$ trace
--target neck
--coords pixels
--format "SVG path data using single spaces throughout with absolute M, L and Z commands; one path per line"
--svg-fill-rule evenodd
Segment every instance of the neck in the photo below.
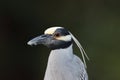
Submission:
M 46 71 L 45 79 L 43 80 L 61 80 L 64 78 L 60 77 L 59 79 L 59 75 L 61 75 L 64 71 L 66 68 L 66 64 L 68 64 L 72 62 L 73 60 L 74 54 L 73 56 L 72 43 L 68 48 L 60 49 L 52 50 L 49 57 Z M 56 75 L 58 76 L 53 76 Z
M 61 54 L 65 53 L 72 54 L 73 52 L 73 50 L 72 45 L 73 47 L 72 43 L 69 47 L 65 48 L 58 49 L 52 50 L 51 49 L 51 53 Z
M 61 63 L 61 64 L 67 62 L 65 61 L 69 61 L 72 60 L 73 56 L 73 54 L 72 43 L 68 48 L 60 49 L 52 50 L 49 57 L 48 64 L 52 64 L 52 66 L 55 62 L 55 64 L 58 63 L 58 64 Z

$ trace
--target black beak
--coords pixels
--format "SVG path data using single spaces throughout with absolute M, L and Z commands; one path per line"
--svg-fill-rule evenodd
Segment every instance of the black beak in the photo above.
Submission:
M 27 43 L 29 45 L 35 45 L 42 44 L 46 45 L 47 44 L 51 41 L 52 37 L 53 36 L 48 34 L 45 34 L 41 35 L 37 37 L 34 38 Z

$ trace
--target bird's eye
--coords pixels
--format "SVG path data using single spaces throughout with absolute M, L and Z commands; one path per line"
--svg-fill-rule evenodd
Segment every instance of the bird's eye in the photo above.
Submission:
M 55 32 L 54 37 L 60 37 L 60 33 L 56 33 Z

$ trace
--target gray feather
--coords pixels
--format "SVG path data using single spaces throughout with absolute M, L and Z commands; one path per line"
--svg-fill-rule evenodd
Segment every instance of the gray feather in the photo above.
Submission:
M 62 49 L 56 50 L 51 51 L 48 61 L 48 63 L 45 76 L 44 80 L 88 80 L 88 78 L 86 70 L 84 65 L 80 58 L 73 54 L 72 45 L 66 49 Z

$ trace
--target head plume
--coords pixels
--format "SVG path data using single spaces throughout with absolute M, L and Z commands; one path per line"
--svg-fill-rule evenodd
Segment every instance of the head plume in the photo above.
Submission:
M 79 49 L 82 55 L 83 61 L 84 64 L 87 69 L 86 61 L 85 60 L 85 56 L 89 61 L 89 58 L 86 53 L 81 44 L 80 43 L 71 32 L 69 32 L 74 42 L 75 42 Z

